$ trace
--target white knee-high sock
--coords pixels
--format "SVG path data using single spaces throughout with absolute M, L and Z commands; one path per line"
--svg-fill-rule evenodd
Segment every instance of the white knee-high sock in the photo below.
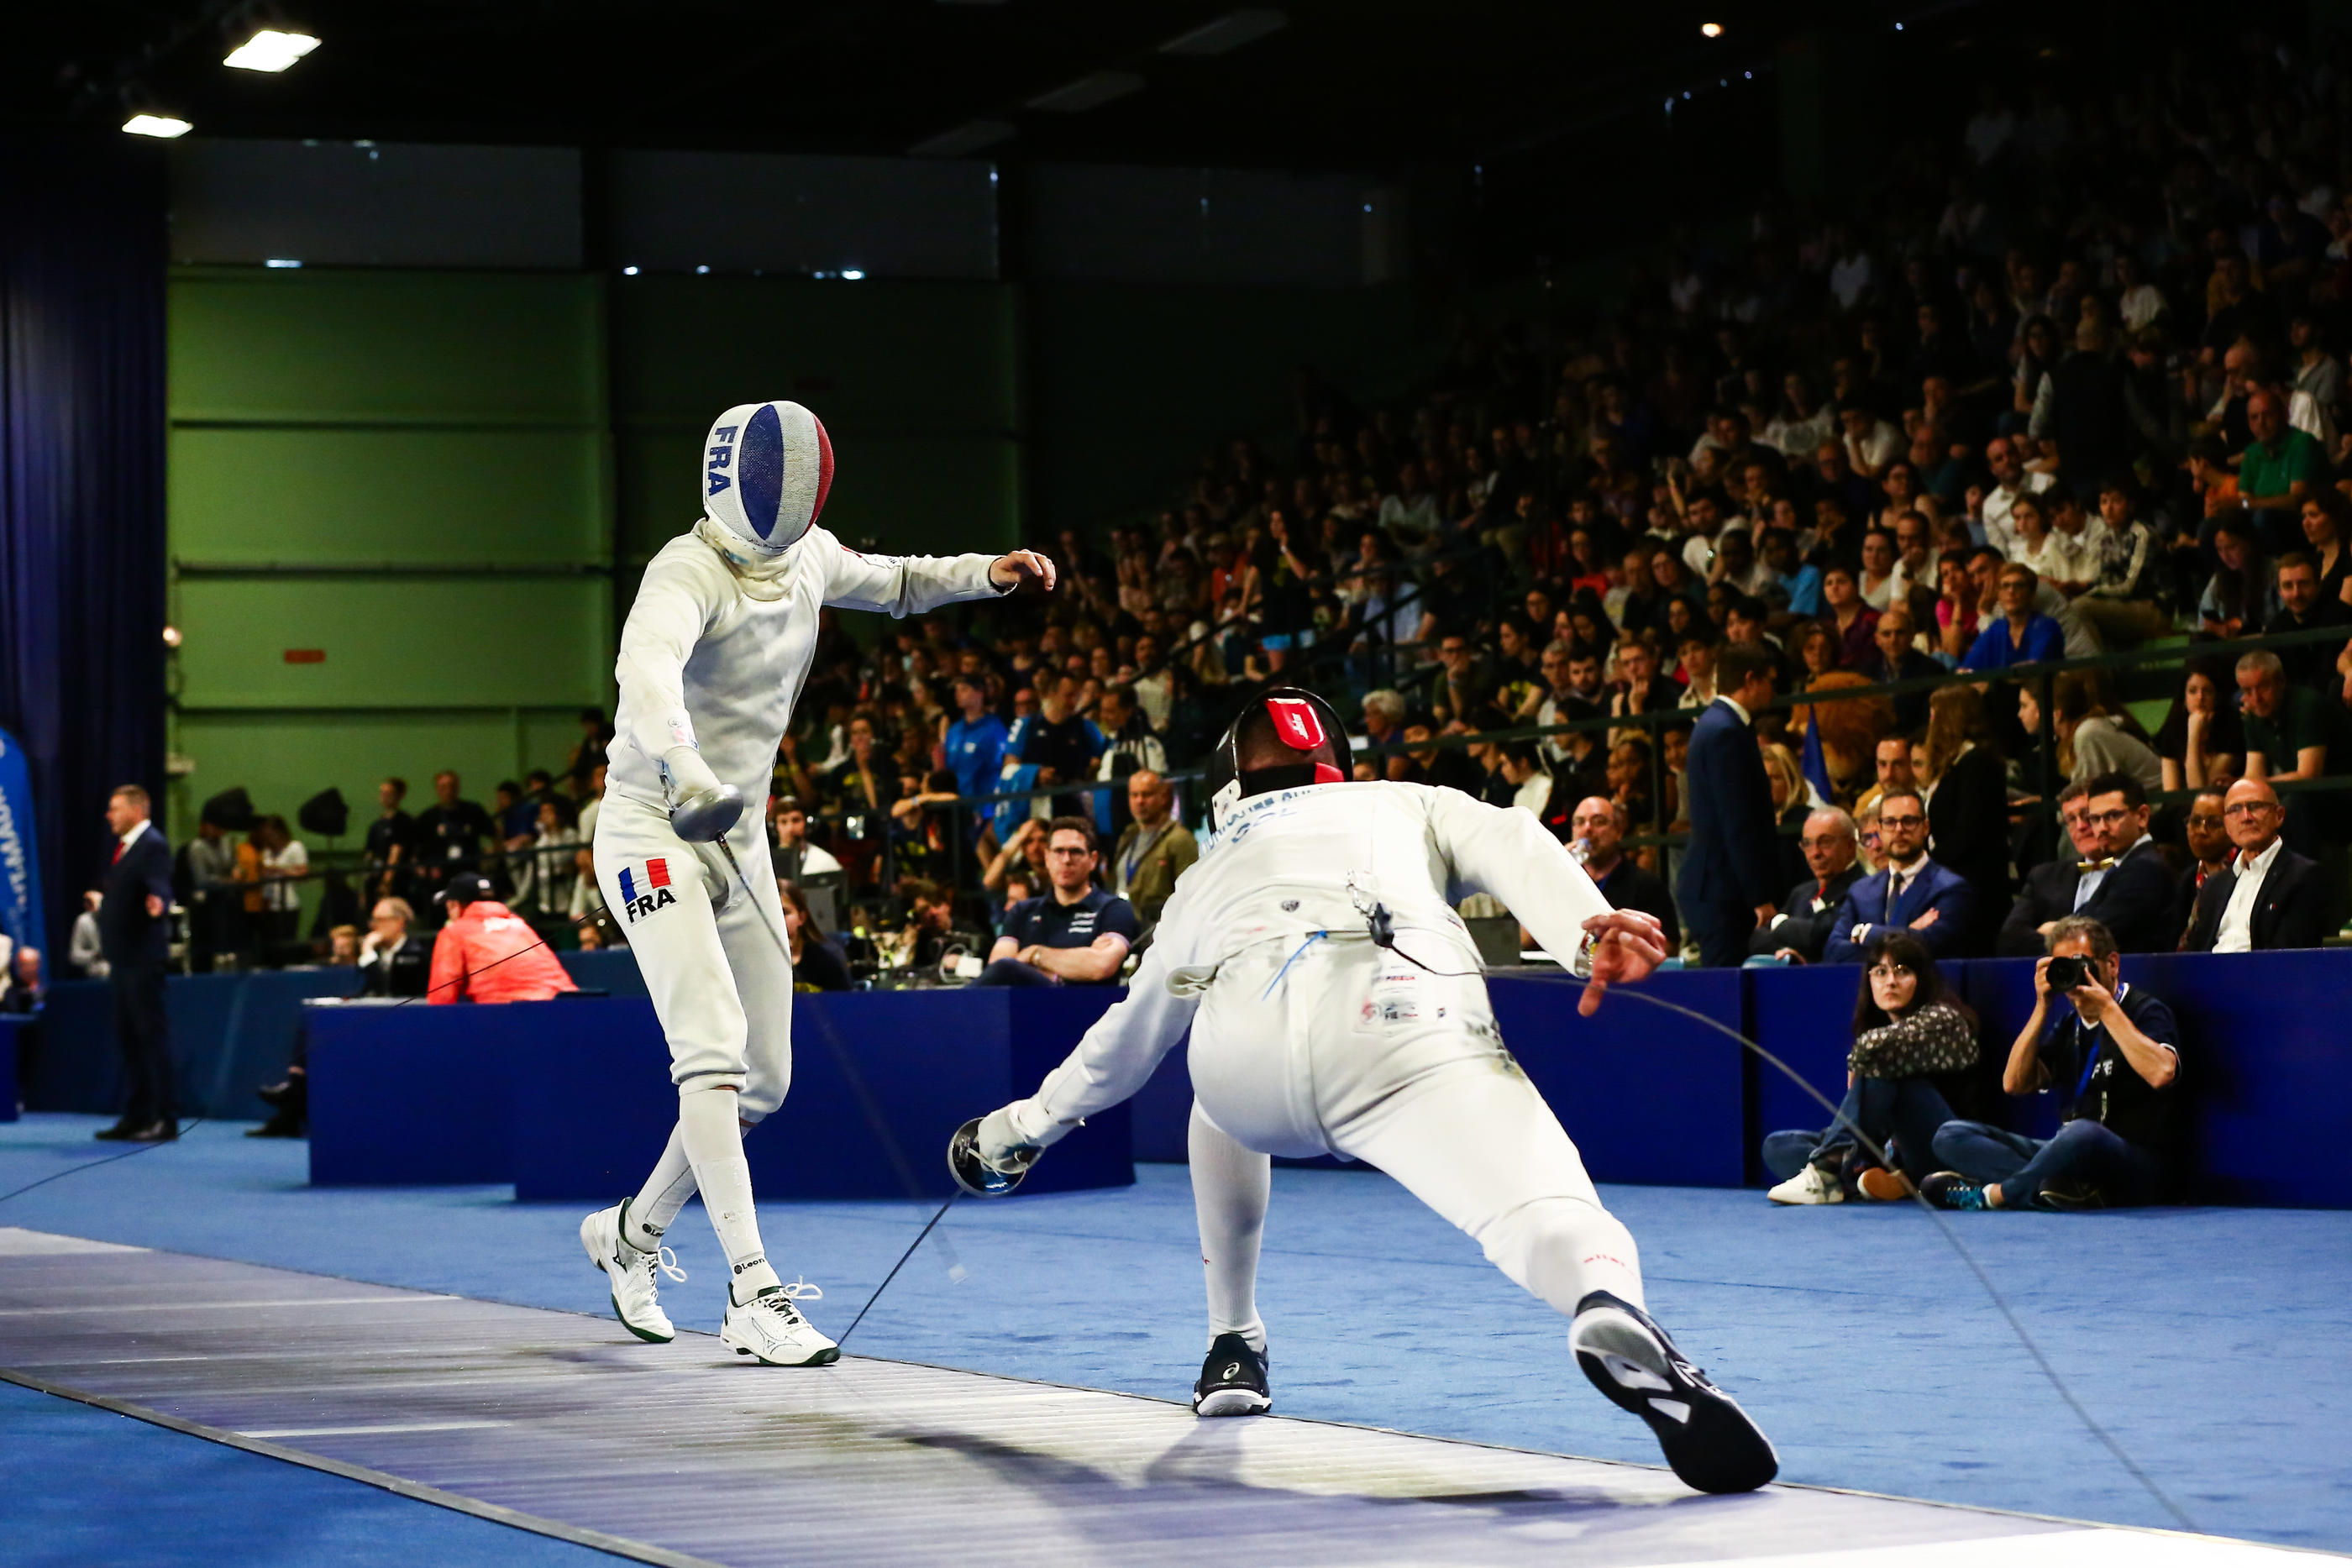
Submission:
M 1270 1159 L 1245 1148 L 1207 1119 L 1196 1103 L 1192 1112 L 1188 1133 L 1188 1154 L 1204 1264 L 1211 1341 L 1223 1333 L 1239 1333 L 1261 1354 L 1266 1350 L 1266 1335 L 1257 1310 L 1255 1293 L 1265 1222 L 1270 1200 Z
M 686 1151 L 682 1124 L 675 1124 L 663 1154 L 627 1210 L 628 1221 L 623 1231 L 624 1239 L 641 1251 L 653 1251 L 661 1245 L 661 1238 L 697 1187 L 691 1161 Z
M 746 1304 L 759 1291 L 779 1285 L 780 1279 L 768 1262 L 759 1232 L 748 1166 L 743 1155 L 736 1092 L 726 1088 L 682 1091 L 678 1131 L 709 1216 L 729 1263 L 731 1300 Z
M 1630 1231 L 1602 1207 L 1578 1197 L 1556 1197 L 1531 1201 L 1499 1218 L 1478 1235 L 1486 1257 L 1507 1275 L 1564 1315 L 1573 1316 L 1581 1299 L 1594 1291 L 1607 1291 L 1634 1307 L 1645 1307 L 1637 1249 Z

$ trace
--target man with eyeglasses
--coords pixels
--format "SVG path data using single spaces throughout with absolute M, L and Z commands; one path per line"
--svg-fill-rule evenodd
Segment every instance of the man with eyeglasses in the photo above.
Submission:
M 2073 851 L 2031 868 L 1995 940 L 1995 955 L 2004 956 L 2039 956 L 2044 952 L 2047 934 L 2058 920 L 2074 912 L 2078 886 L 2088 869 L 2102 861 L 2100 831 L 2089 821 L 2086 808 L 2089 787 L 2085 781 L 2067 784 L 2057 796 L 2057 807 Z
M 1048 891 L 1011 910 L 978 984 L 985 986 L 1106 985 L 1114 983 L 1140 927 L 1131 904 L 1092 884 L 1098 854 L 1092 825 L 1078 817 L 1061 817 L 1048 824 L 1046 866 Z
M 2096 836 L 2096 851 L 2078 859 L 2071 905 L 2063 913 L 2097 919 L 2112 935 L 2120 951 L 2130 953 L 2163 952 L 2176 949 L 2183 923 L 2179 884 L 2149 831 L 2150 810 L 2144 788 L 2134 775 L 2116 770 L 2087 780 L 2082 807 L 2085 824 Z M 2044 925 L 2039 934 L 2046 938 L 2050 926 Z
M 2223 803 L 2223 825 L 2235 852 L 2224 869 L 2208 875 L 2197 896 L 2183 950 L 2196 952 L 2231 953 L 2319 946 L 2324 933 L 2323 888 L 2315 862 L 2286 847 L 2281 835 L 2284 814 L 2276 792 L 2264 781 L 2242 779 L 2230 788 Z
M 1749 942 L 1750 960 L 1773 957 L 1783 963 L 1820 962 L 1843 900 L 1865 872 L 1858 862 L 1858 832 L 1853 819 L 1840 808 L 1827 807 L 1809 814 L 1803 824 L 1799 844 L 1812 876 L 1793 887 L 1769 925 L 1756 931 Z
M 2352 750 L 2352 725 L 2341 705 L 2307 687 L 2290 685 L 2278 653 L 2264 650 L 2243 654 L 2235 665 L 2246 739 L 2245 777 L 2274 784 L 2316 779 L 2342 771 Z M 2294 792 L 2285 804 L 2282 835 L 2295 852 L 2318 862 L 2326 893 L 2324 915 L 2339 922 L 2349 901 L 2346 885 L 2347 798 L 2341 790 L 2323 789 Z
M 1961 956 L 1974 895 L 1966 879 L 1932 860 L 1927 852 L 1927 805 L 1916 790 L 1886 791 L 1879 802 L 1879 824 L 1885 869 L 1851 885 L 1833 919 L 1822 956 L 1828 963 L 1860 963 L 1871 941 L 1885 931 L 1909 929 L 1938 959 Z

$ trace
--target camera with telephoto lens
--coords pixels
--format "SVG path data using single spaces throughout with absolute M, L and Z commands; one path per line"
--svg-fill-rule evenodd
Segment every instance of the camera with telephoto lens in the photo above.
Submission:
M 2049 989 L 2053 992 L 2070 992 L 2088 983 L 2093 974 L 2091 960 L 2081 956 L 2068 956 L 2051 958 L 2046 974 Z

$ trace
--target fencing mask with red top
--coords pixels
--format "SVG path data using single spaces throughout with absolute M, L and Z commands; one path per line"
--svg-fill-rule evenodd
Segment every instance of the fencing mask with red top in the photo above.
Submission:
M 1251 701 L 1231 725 L 1210 758 L 1205 781 L 1209 789 L 1212 829 L 1222 826 L 1240 800 L 1250 796 L 1304 786 L 1348 782 L 1352 775 L 1352 748 L 1338 715 L 1323 698 L 1303 688 L 1279 686 Z
M 793 548 L 821 516 L 833 479 L 834 455 L 826 432 L 815 415 L 799 403 L 780 401 L 730 407 L 715 421 L 705 441 L 699 486 L 705 517 L 698 530 L 749 584 L 780 578 Z

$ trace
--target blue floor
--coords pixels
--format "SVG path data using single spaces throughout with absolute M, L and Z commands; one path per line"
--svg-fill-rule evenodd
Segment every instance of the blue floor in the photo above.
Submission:
M 1926 1216 L 1896 1205 L 1777 1210 L 1756 1193 L 1615 1186 L 1604 1195 L 1641 1241 L 1653 1310 L 1772 1433 L 1789 1479 L 2123 1523 L 2170 1523 L 2058 1400 Z M 1990 1215 L 1954 1221 L 2082 1400 L 2207 1531 L 2352 1551 L 2352 1212 L 2169 1209 L 2090 1216 Z M 1280 1411 L 1580 1455 L 1656 1462 L 1645 1432 L 1593 1395 L 1565 1356 L 1560 1322 L 1486 1266 L 1475 1248 L 1375 1174 L 1279 1171 L 1262 1285 Z M 515 1205 L 505 1187 L 320 1191 L 307 1186 L 305 1145 L 243 1140 L 236 1126 L 205 1125 L 183 1143 L 60 1179 L 0 1205 L 0 1223 L 547 1307 L 602 1312 L 603 1283 L 576 1249 L 577 1207 Z M 1202 1347 L 1198 1249 L 1182 1168 L 1144 1166 L 1135 1189 L 960 1205 L 942 1228 L 968 1277 L 956 1284 L 937 1245 L 926 1245 L 851 1343 L 856 1352 L 1172 1397 L 1187 1393 Z M 813 1317 L 838 1333 L 920 1225 L 906 1204 L 806 1204 L 762 1207 L 770 1255 L 827 1289 Z M 96 1155 L 90 1118 L 37 1116 L 0 1130 L 0 1192 Z M 715 1242 L 692 1207 L 672 1232 L 692 1281 L 665 1293 L 682 1327 L 716 1329 L 722 1287 Z M 352 1488 L 414 1530 L 493 1530 L 342 1482 L 306 1477 L 303 1489 Z M 12 1449 L 37 1402 L 0 1402 L 0 1442 Z M 159 1432 L 113 1440 L 202 1447 Z M 211 1463 L 287 1469 L 238 1454 Z M 94 1478 L 97 1463 L 40 1473 Z

